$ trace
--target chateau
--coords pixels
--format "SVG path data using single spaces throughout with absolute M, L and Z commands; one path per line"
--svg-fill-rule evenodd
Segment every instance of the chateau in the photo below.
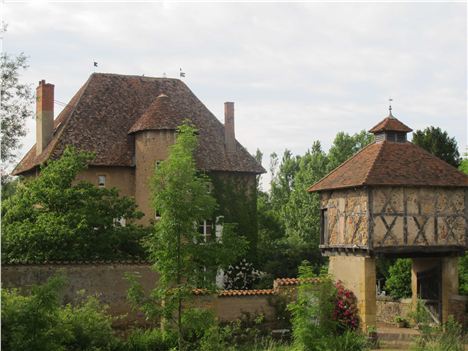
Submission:
M 195 155 L 198 168 L 209 175 L 213 181 L 214 193 L 219 205 L 218 216 L 223 216 L 225 221 L 238 223 L 240 233 L 247 236 L 253 248 L 256 244 L 256 175 L 266 172 L 235 138 L 234 119 L 234 103 L 225 102 L 225 121 L 224 125 L 215 117 L 181 80 L 177 79 L 94 73 L 73 97 L 60 114 L 54 120 L 54 85 L 41 81 L 37 88 L 36 143 L 14 169 L 13 174 L 28 177 L 37 175 L 41 164 L 60 156 L 68 144 L 82 150 L 94 152 L 95 156 L 88 169 L 80 173 L 77 180 L 85 180 L 101 187 L 116 187 L 122 195 L 134 197 L 139 208 L 145 215 L 142 220 L 142 224 L 149 224 L 159 215 L 150 207 L 150 192 L 148 181 L 158 163 L 166 159 L 171 145 L 175 140 L 177 127 L 188 119 L 198 129 L 199 145 Z M 212 230 L 206 226 L 205 231 Z

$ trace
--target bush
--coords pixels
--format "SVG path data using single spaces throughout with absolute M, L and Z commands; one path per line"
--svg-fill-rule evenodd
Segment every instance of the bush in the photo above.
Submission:
M 147 330 L 135 329 L 128 337 L 121 347 L 121 351 L 163 351 L 170 350 L 176 347 L 177 343 L 177 339 L 175 335 L 171 333 L 164 332 L 160 329 L 149 329 Z
M 259 281 L 262 273 L 255 269 L 252 263 L 248 262 L 244 259 L 237 264 L 229 266 L 225 273 L 225 277 L 224 284 L 226 289 L 240 290 L 244 290 L 251 289 L 255 283 Z
M 105 315 L 103 309 L 94 298 L 90 298 L 74 307 L 70 305 L 62 307 L 60 303 L 60 292 L 64 285 L 65 280 L 60 277 L 52 277 L 46 284 L 32 288 L 30 295 L 26 296 L 21 296 L 17 290 L 2 290 L 2 318 L 1 345 L 3 350 L 42 351 L 78 351 L 85 350 L 106 351 L 114 349 L 118 344 L 111 327 L 111 318 Z
M 454 321 L 452 316 L 450 316 L 448 321 L 444 325 L 433 327 L 426 325 L 421 329 L 421 333 L 412 348 L 415 351 L 464 351 L 464 338 L 462 328 L 458 323 Z
M 289 305 L 292 315 L 293 336 L 295 346 L 299 349 L 308 351 L 331 350 L 363 350 L 366 346 L 366 337 L 354 331 L 358 327 L 356 300 L 353 294 L 339 283 L 335 285 L 328 276 L 322 275 L 317 280 L 309 263 L 305 263 L 299 267 L 300 277 L 304 281 L 299 285 L 297 300 Z
M 391 296 L 398 299 L 410 297 L 412 293 L 411 290 L 411 267 L 412 263 L 411 259 L 397 259 L 393 265 L 389 269 L 389 276 L 386 282 L 386 288 Z
M 337 288 L 335 306 L 333 314 L 333 319 L 337 321 L 338 325 L 338 329 L 342 331 L 349 330 L 357 330 L 359 326 L 359 321 L 357 303 L 357 299 L 353 292 L 345 288 L 340 280 L 336 284 L 336 290 Z

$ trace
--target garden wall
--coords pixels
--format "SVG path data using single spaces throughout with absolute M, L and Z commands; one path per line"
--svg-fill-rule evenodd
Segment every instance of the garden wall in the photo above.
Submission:
M 24 264 L 2 265 L 2 288 L 19 288 L 26 291 L 33 285 L 44 283 L 52 276 L 61 272 L 67 279 L 67 284 L 64 290 L 63 297 L 66 303 L 74 301 L 81 296 L 80 291 L 85 291 L 85 295 L 97 296 L 101 302 L 109 306 L 108 312 L 114 316 L 127 315 L 119 324 L 123 324 L 135 321 L 144 322 L 143 316 L 132 311 L 127 299 L 128 282 L 125 278 L 125 274 L 134 274 L 139 276 L 139 281 L 148 293 L 157 283 L 157 275 L 148 263 L 140 262 L 115 262 L 111 263 L 95 262 L 66 263 L 62 262 L 50 264 Z M 195 303 L 198 307 L 210 307 L 221 321 L 231 321 L 239 318 L 244 314 L 256 315 L 263 314 L 268 322 L 274 322 L 276 317 L 275 310 L 275 300 L 280 298 L 274 294 L 273 289 L 243 291 L 231 290 L 222 291 L 217 295 L 197 295 Z

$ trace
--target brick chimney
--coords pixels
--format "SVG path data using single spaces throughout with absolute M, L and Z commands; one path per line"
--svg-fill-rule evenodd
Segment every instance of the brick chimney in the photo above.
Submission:
M 54 85 L 41 80 L 36 90 L 36 154 L 38 155 L 42 153 L 45 148 L 46 148 L 52 137 L 54 129 Z
M 236 151 L 235 129 L 234 122 L 234 102 L 224 102 L 225 118 L 224 126 L 225 134 L 225 143 L 226 151 L 231 153 Z

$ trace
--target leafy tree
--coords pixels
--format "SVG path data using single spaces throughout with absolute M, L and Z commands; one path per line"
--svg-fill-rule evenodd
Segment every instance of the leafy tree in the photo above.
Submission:
M 285 205 L 289 199 L 294 183 L 295 175 L 299 166 L 299 156 L 293 156 L 291 150 L 285 150 L 277 173 L 274 168 L 277 161 L 275 160 L 276 154 L 272 154 L 273 163 L 272 166 L 272 176 L 270 194 L 271 192 L 271 202 L 274 209 L 284 216 L 283 210 Z
M 221 239 L 213 238 L 206 238 L 199 232 L 196 224 L 212 218 L 216 205 L 215 198 L 211 195 L 209 178 L 197 171 L 194 156 L 197 143 L 196 130 L 187 123 L 179 127 L 176 142 L 171 148 L 169 157 L 156 168 L 151 182 L 153 195 L 152 204 L 161 214 L 161 219 L 155 224 L 154 231 L 147 240 L 150 257 L 159 275 L 158 287 L 152 292 L 150 298 L 146 299 L 140 287 L 135 284 L 129 294 L 133 302 L 140 304 L 149 316 L 161 315 L 164 319 L 174 323 L 177 329 L 179 350 L 184 350 L 187 346 L 185 342 L 186 329 L 183 324 L 184 315 L 191 313 L 189 309 L 182 307 L 192 298 L 194 289 L 199 288 L 214 289 L 216 270 L 235 261 L 246 251 L 247 243 L 243 238 L 234 234 L 233 225 L 225 224 Z
M 431 126 L 423 130 L 418 130 L 414 132 L 412 142 L 417 145 L 455 167 L 460 166 L 461 160 L 457 143 L 454 137 L 450 137 L 446 131 L 442 131 L 440 128 Z
M 412 263 L 411 259 L 397 259 L 393 265 L 389 269 L 389 276 L 386 282 L 386 288 L 391 296 L 395 298 L 406 298 L 411 296 L 411 267 Z
M 307 243 L 314 247 L 318 248 L 319 243 L 320 223 L 320 206 L 318 194 L 311 194 L 306 191 L 311 185 L 323 177 L 325 174 L 328 162 L 326 154 L 322 151 L 320 142 L 316 141 L 310 150 L 308 150 L 304 156 L 300 157 L 298 164 L 298 169 L 295 175 L 292 190 L 284 211 L 285 215 L 284 220 L 286 231 L 286 236 L 292 241 Z
M 133 199 L 126 197 L 120 197 L 116 189 L 99 188 L 88 182 L 74 182 L 77 174 L 84 169 L 93 157 L 90 153 L 76 151 L 74 148 L 68 147 L 61 158 L 50 162 L 42 168 L 38 177 L 18 185 L 16 193 L 2 202 L 2 254 L 4 260 L 11 261 L 79 260 L 90 259 L 109 259 L 144 255 L 139 242 L 146 231 L 132 221 L 142 217 L 142 213 L 138 211 Z M 120 219 L 127 221 L 126 225 L 121 224 Z
M 2 184 L 5 180 L 5 176 L 4 172 L 7 164 L 16 158 L 16 151 L 20 146 L 20 139 L 26 134 L 25 125 L 26 119 L 33 116 L 33 112 L 31 108 L 33 100 L 33 95 L 30 87 L 26 84 L 20 83 L 20 75 L 21 71 L 27 69 L 27 57 L 22 53 L 15 57 L 5 53 L 0 54 L 0 68 L 1 72 L 0 91 L 0 109 L 1 131 L 1 151 L 2 173 Z
M 330 172 L 348 159 L 360 150 L 366 146 L 374 141 L 374 137 L 372 133 L 367 133 L 364 129 L 362 131 L 353 135 L 348 134 L 343 132 L 339 132 L 336 136 L 334 140 L 333 144 L 328 153 L 329 162 L 327 166 L 327 171 Z

